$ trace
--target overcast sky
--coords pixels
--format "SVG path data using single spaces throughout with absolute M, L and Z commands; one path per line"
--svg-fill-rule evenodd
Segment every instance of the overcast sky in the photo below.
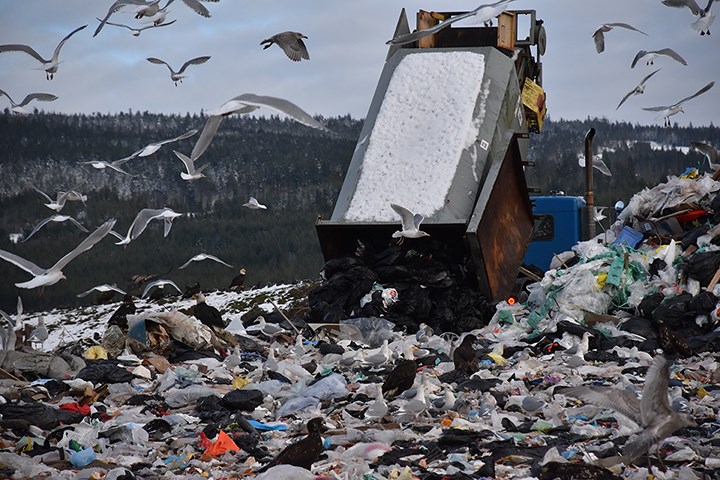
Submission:
M 216 108 L 237 94 L 252 93 L 286 98 L 313 114 L 332 116 L 349 114 L 356 118 L 365 118 L 387 51 L 386 41 L 391 38 L 401 9 L 406 8 L 412 30 L 417 10 L 468 11 L 480 4 L 455 0 L 223 0 L 203 3 L 211 12 L 212 18 L 200 17 L 179 0 L 171 5 L 168 20 L 177 19 L 175 25 L 146 31 L 134 38 L 128 30 L 108 25 L 93 39 L 93 32 L 113 0 L 0 0 L 0 44 L 28 44 L 48 59 L 63 36 L 82 25 L 89 25 L 66 42 L 59 56 L 62 62 L 54 80 L 47 81 L 38 61 L 23 52 L 0 53 L 0 88 L 19 101 L 30 92 L 48 92 L 60 97 L 56 102 L 31 104 L 49 111 L 76 113 L 144 111 L 170 113 L 193 113 Z M 672 104 L 720 77 L 720 22 L 714 23 L 711 36 L 701 36 L 689 26 L 695 19 L 688 10 L 665 7 L 660 0 L 516 0 L 511 9 L 534 9 L 545 24 L 549 44 L 543 60 L 543 78 L 550 118 L 583 119 L 589 116 L 643 124 L 660 123 L 655 114 L 640 108 Z M 720 84 L 705 94 L 684 104 L 686 113 L 672 117 L 679 125 L 719 123 L 716 112 L 720 103 Z M 306 34 L 310 61 L 291 62 L 276 45 L 264 51 L 258 43 L 270 35 L 289 30 Z M 641 62 L 633 69 L 629 67 L 638 50 L 655 50 L 670 46 L 687 60 L 687 67 L 663 56 L 650 67 Z M 159 57 L 177 69 L 188 59 L 205 55 L 213 56 L 206 64 L 188 67 L 183 83 L 174 87 L 167 67 L 149 63 L 145 57 Z M 617 28 L 607 33 L 605 53 L 596 53 L 592 34 L 602 23 L 627 22 L 648 34 Z M 617 103 L 646 75 L 658 66 L 663 69 L 648 82 L 645 95 L 632 97 L 616 112 Z M 113 22 L 142 26 L 127 9 L 111 16 Z M 7 98 L 0 98 L 0 109 L 10 106 Z

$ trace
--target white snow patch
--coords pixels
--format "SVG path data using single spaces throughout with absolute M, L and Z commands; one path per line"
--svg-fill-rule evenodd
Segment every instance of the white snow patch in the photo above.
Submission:
M 477 136 L 477 128 L 484 118 L 484 108 L 473 118 L 476 102 L 482 88 L 488 91 L 489 85 L 481 86 L 486 58 L 481 54 L 470 52 L 432 52 L 406 55 L 397 66 L 390 81 L 369 140 L 356 190 L 344 218 L 350 221 L 398 221 L 389 203 L 399 204 L 428 218 L 442 208 L 458 167 L 462 151 L 467 147 L 473 128 Z

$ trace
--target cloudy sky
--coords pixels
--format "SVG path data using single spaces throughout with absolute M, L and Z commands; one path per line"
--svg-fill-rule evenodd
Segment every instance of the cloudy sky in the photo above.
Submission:
M 413 29 L 417 10 L 468 11 L 480 5 L 476 3 L 456 0 L 221 0 L 216 3 L 204 2 L 212 18 L 200 17 L 180 0 L 171 4 L 168 20 L 178 19 L 172 26 L 148 30 L 134 38 L 128 30 L 108 25 L 93 39 L 93 32 L 113 0 L 0 0 L 0 44 L 28 44 L 48 59 L 62 37 L 81 25 L 89 25 L 66 42 L 60 55 L 62 63 L 53 81 L 47 81 L 38 61 L 24 53 L 7 52 L 0 55 L 0 88 L 19 101 L 30 92 L 48 92 L 60 97 L 54 103 L 32 103 L 39 108 L 66 113 L 114 113 L 127 110 L 191 114 L 215 108 L 236 95 L 250 93 L 283 97 L 297 104 L 310 113 L 328 117 L 347 114 L 364 119 L 385 60 L 388 39 L 392 37 L 400 10 L 405 7 Z M 511 9 L 534 9 L 545 24 L 549 44 L 543 60 L 543 79 L 551 118 L 583 119 L 589 116 L 643 124 L 659 123 L 655 115 L 640 108 L 672 104 L 693 93 L 711 81 L 720 80 L 720 21 L 710 36 L 701 36 L 689 26 L 695 19 L 688 10 L 665 7 L 660 0 L 516 0 Z M 681 125 L 719 123 L 716 112 L 720 101 L 720 84 L 705 94 L 684 104 L 686 113 L 672 118 Z M 269 35 L 289 30 L 306 34 L 311 60 L 292 63 L 276 45 L 265 51 L 258 43 Z M 638 50 L 656 50 L 671 47 L 688 61 L 686 67 L 663 56 L 652 67 L 640 62 L 633 70 L 629 67 Z M 145 57 L 159 57 L 177 69 L 188 59 L 205 55 L 213 57 L 206 64 L 188 67 L 183 83 L 174 87 L 167 67 L 149 63 Z M 607 33 L 605 53 L 596 53 L 592 34 L 602 23 L 625 21 L 648 35 L 617 28 Z M 648 82 L 645 95 L 632 97 L 617 111 L 617 103 L 646 75 L 658 66 L 663 69 Z M 129 10 L 114 14 L 110 21 L 132 25 L 143 25 Z M 0 98 L 0 110 L 10 105 L 6 98 Z

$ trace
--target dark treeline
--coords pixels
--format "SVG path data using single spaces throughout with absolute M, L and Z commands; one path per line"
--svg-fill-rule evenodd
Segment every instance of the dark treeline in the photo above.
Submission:
M 191 183 L 180 179 L 182 164 L 172 152 L 173 148 L 189 155 L 198 136 L 167 145 L 150 157 L 136 158 L 122 166 L 132 177 L 108 169 L 98 170 L 77 162 L 121 159 L 149 143 L 175 137 L 191 128 L 201 130 L 206 120 L 202 115 L 163 115 L 137 112 L 112 115 L 65 115 L 41 113 L 17 117 L 6 112 L 0 116 L 0 248 L 16 253 L 47 269 L 78 244 L 87 235 L 68 224 L 50 223 L 26 243 L 12 245 L 10 234 L 29 233 L 37 222 L 55 213 L 43 205 L 42 197 L 29 186 L 30 181 L 54 199 L 56 192 L 66 190 L 85 180 L 79 190 L 88 196 L 87 204 L 69 202 L 60 213 L 74 216 L 91 231 L 109 217 L 117 218 L 116 230 L 124 235 L 139 209 L 169 207 L 186 215 L 176 220 L 168 237 L 163 239 L 162 222 L 152 222 L 140 238 L 126 247 L 113 247 L 114 237 L 109 237 L 63 269 L 69 279 L 39 292 L 19 289 L 13 283 L 29 280 L 30 275 L 6 261 L 0 261 L 0 308 L 14 312 L 17 296 L 21 295 L 27 310 L 91 303 L 93 296 L 77 299 L 76 294 L 103 283 L 114 283 L 126 289 L 133 274 L 156 274 L 172 280 L 182 288 L 198 281 L 203 289 L 225 288 L 241 267 L 247 268 L 246 285 L 286 282 L 317 277 L 323 262 L 313 225 L 318 215 L 330 216 L 363 123 L 348 116 L 322 119 L 332 134 L 311 129 L 280 117 L 260 118 L 237 116 L 224 119 L 214 140 L 198 163 L 210 162 L 205 178 Z M 560 189 L 571 195 L 583 195 L 585 176 L 576 159 L 583 150 L 583 137 L 591 126 L 597 130 L 594 143 L 596 153 L 601 152 L 614 176 L 595 175 L 596 204 L 610 205 L 689 167 L 702 165 L 701 154 L 670 149 L 674 145 L 688 146 L 691 140 L 705 140 L 720 146 L 720 131 L 715 127 L 691 128 L 642 126 L 591 119 L 584 121 L 546 121 L 544 132 L 531 138 L 530 158 L 538 163 L 536 168 L 528 170 L 528 185 L 540 187 L 544 193 Z M 231 269 L 207 260 L 178 271 L 177 267 L 199 252 L 213 254 L 235 266 Z M 269 208 L 265 211 L 252 211 L 241 206 L 252 195 Z

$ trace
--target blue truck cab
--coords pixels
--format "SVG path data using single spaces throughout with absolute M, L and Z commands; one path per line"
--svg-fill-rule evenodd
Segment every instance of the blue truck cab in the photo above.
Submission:
M 583 229 L 582 224 L 582 212 L 586 202 L 582 197 L 572 196 L 537 196 L 531 198 L 533 207 L 532 211 L 535 224 L 532 239 L 529 245 L 524 258 L 524 264 L 530 266 L 534 265 L 545 272 L 549 267 L 554 255 L 566 251 L 582 240 Z

